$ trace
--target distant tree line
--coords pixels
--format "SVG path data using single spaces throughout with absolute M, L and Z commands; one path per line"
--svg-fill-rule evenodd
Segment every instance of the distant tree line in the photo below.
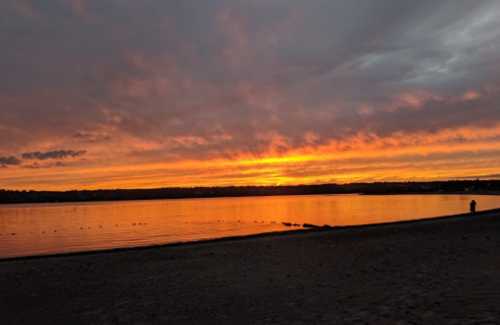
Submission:
M 335 184 L 307 185 L 283 186 L 245 186 L 174 188 L 141 189 L 91 190 L 79 190 L 59 192 L 55 191 L 22 191 L 0 190 L 0 204 L 19 203 L 81 202 L 96 201 L 137 200 L 196 198 L 257 196 L 288 195 L 337 194 L 415 194 L 451 194 L 456 193 L 485 194 L 500 194 L 500 180 L 469 180 L 463 181 L 417 182 L 393 182 L 371 183 Z

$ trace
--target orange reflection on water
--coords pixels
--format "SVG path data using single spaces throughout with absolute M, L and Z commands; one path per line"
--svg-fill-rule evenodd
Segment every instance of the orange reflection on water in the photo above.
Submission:
M 288 196 L 142 201 L 70 204 L 16 205 L 0 206 L 0 257 L 6 257 L 107 249 L 121 247 L 141 246 L 254 234 L 266 232 L 288 230 L 281 222 L 289 222 L 298 224 L 309 223 L 320 225 L 355 225 L 414 219 L 467 212 L 469 200 L 475 199 L 479 204 L 479 210 L 500 207 L 500 198 L 496 196 L 443 195 L 371 196 L 346 195 L 319 195 L 315 196 Z

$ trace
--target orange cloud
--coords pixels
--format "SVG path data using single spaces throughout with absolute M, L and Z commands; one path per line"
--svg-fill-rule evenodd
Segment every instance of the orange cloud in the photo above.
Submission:
M 500 125 L 493 128 L 478 129 L 472 128 L 464 128 L 445 130 L 432 134 L 401 134 L 386 138 L 360 134 L 352 138 L 323 145 L 291 149 L 286 145 L 286 141 L 278 136 L 273 140 L 268 153 L 256 156 L 247 152 L 241 152 L 231 158 L 213 158 L 205 160 L 190 160 L 180 159 L 172 161 L 143 162 L 137 161 L 133 164 L 125 159 L 119 159 L 105 167 L 101 164 L 87 165 L 78 164 L 44 169 L 28 169 L 17 166 L 9 167 L 9 173 L 0 173 L 0 182 L 8 188 L 59 189 L 84 188 L 93 189 L 97 188 L 183 186 L 251 185 L 300 184 L 328 182 L 380 181 L 397 180 L 427 180 L 485 175 L 498 173 L 500 166 Z M 204 145 L 206 140 L 185 138 L 176 140 L 188 145 Z M 279 152 L 274 146 L 284 146 L 287 151 Z

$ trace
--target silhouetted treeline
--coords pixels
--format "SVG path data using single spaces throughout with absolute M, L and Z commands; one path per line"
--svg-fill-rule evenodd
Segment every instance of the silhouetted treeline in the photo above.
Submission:
M 474 180 L 470 181 L 417 182 L 395 182 L 373 183 L 333 184 L 285 186 L 251 186 L 229 187 L 205 187 L 183 188 L 140 189 L 120 190 L 92 190 L 59 192 L 53 191 L 18 191 L 0 190 L 0 203 L 34 203 L 104 201 L 166 199 L 191 198 L 229 197 L 252 196 L 289 195 L 330 194 L 350 194 L 354 193 L 367 194 L 417 194 L 460 193 L 483 194 L 500 194 L 500 180 Z

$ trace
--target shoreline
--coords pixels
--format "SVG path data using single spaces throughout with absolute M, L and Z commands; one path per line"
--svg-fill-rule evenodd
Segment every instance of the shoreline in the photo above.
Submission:
M 18 204 L 68 203 L 91 202 L 109 202 L 176 199 L 229 198 L 271 196 L 306 195 L 332 195 L 341 194 L 380 195 L 451 195 L 455 194 L 470 195 L 500 195 L 500 180 L 490 179 L 492 180 L 459 180 L 416 182 L 384 182 L 362 183 L 335 184 L 260 186 L 191 187 L 187 188 L 177 187 L 168 188 L 132 189 L 73 190 L 59 191 L 32 190 L 26 191 L 7 189 L 0 189 L 0 205 Z
M 62 205 L 66 204 L 70 205 L 79 204 L 90 204 L 136 202 L 161 201 L 196 200 L 228 199 L 270 197 L 301 196 L 353 196 L 357 195 L 362 196 L 401 196 L 424 195 L 459 195 L 482 196 L 500 196 L 500 191 L 484 192 L 470 192 L 460 191 L 458 192 L 421 192 L 393 193 L 389 192 L 385 193 L 356 192 L 342 193 L 315 193 L 293 194 L 271 194 L 249 195 L 210 196 L 192 197 L 165 198 L 137 199 L 126 199 L 104 200 L 86 200 L 64 201 L 30 202 L 8 203 L 4 202 L 0 202 L 0 208 L 7 208 L 11 206 L 16 207 L 26 205 L 33 205 L 37 206 L 42 205 Z
M 342 231 L 354 229 L 367 229 L 375 227 L 406 225 L 436 221 L 441 221 L 457 219 L 469 217 L 479 217 L 494 214 L 500 214 L 500 208 L 475 212 L 474 216 L 469 213 L 431 217 L 426 217 L 419 219 L 387 222 L 370 224 L 341 226 L 319 225 L 312 228 L 304 228 L 270 232 L 238 236 L 232 236 L 191 241 L 176 242 L 154 245 L 127 247 L 121 247 L 108 249 L 84 251 L 50 254 L 45 254 L 0 258 L 0 266 L 4 263 L 14 261 L 43 259 L 50 258 L 59 258 L 100 254 L 109 254 L 142 250 L 152 250 L 172 247 L 201 245 L 206 244 L 249 240 L 253 239 L 278 237 L 311 233 L 326 232 L 333 234 L 337 231 Z

